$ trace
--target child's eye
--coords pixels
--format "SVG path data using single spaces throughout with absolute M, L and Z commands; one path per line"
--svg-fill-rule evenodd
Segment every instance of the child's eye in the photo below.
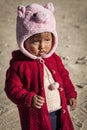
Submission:
M 45 41 L 50 41 L 50 39 L 45 39 Z
M 35 44 L 36 42 L 36 44 L 39 43 L 39 40 L 34 40 L 31 42 Z
M 38 41 L 34 40 L 36 41 L 32 41 L 35 42 L 40 42 Z

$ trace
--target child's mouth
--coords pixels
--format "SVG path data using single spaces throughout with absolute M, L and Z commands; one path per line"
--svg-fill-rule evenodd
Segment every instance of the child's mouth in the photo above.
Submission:
M 45 55 L 46 53 L 46 51 L 40 51 L 39 54 L 41 56 Z

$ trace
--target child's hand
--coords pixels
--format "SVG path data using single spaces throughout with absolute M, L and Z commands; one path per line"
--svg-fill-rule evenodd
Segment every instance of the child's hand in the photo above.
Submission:
M 72 98 L 69 100 L 70 108 L 71 111 L 76 109 L 77 103 L 75 98 Z
M 44 103 L 45 102 L 43 97 L 36 95 L 34 96 L 33 97 L 32 103 L 33 107 L 40 109 L 43 105 Z

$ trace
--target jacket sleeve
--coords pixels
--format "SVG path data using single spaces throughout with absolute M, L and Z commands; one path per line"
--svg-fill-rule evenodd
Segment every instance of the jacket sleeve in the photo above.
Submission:
M 69 73 L 65 67 L 64 66 L 60 57 L 58 56 L 56 56 L 57 58 L 58 69 L 63 83 L 63 86 L 65 93 L 67 101 L 68 104 L 69 99 L 72 98 L 76 98 L 77 97 L 77 93 L 73 84 L 70 78 Z
M 17 69 L 16 70 L 14 66 L 11 66 L 7 71 L 6 76 L 5 87 L 5 91 L 9 99 L 13 102 L 18 105 L 26 106 L 27 107 L 31 107 L 32 98 L 35 94 L 35 92 L 31 92 L 27 91 L 28 90 L 24 87 L 22 82 L 19 76 Z

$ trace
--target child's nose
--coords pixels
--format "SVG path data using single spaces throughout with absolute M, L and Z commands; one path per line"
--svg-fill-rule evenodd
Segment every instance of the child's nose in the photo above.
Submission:
M 39 49 L 40 50 L 44 49 L 45 45 L 44 42 L 40 42 Z

